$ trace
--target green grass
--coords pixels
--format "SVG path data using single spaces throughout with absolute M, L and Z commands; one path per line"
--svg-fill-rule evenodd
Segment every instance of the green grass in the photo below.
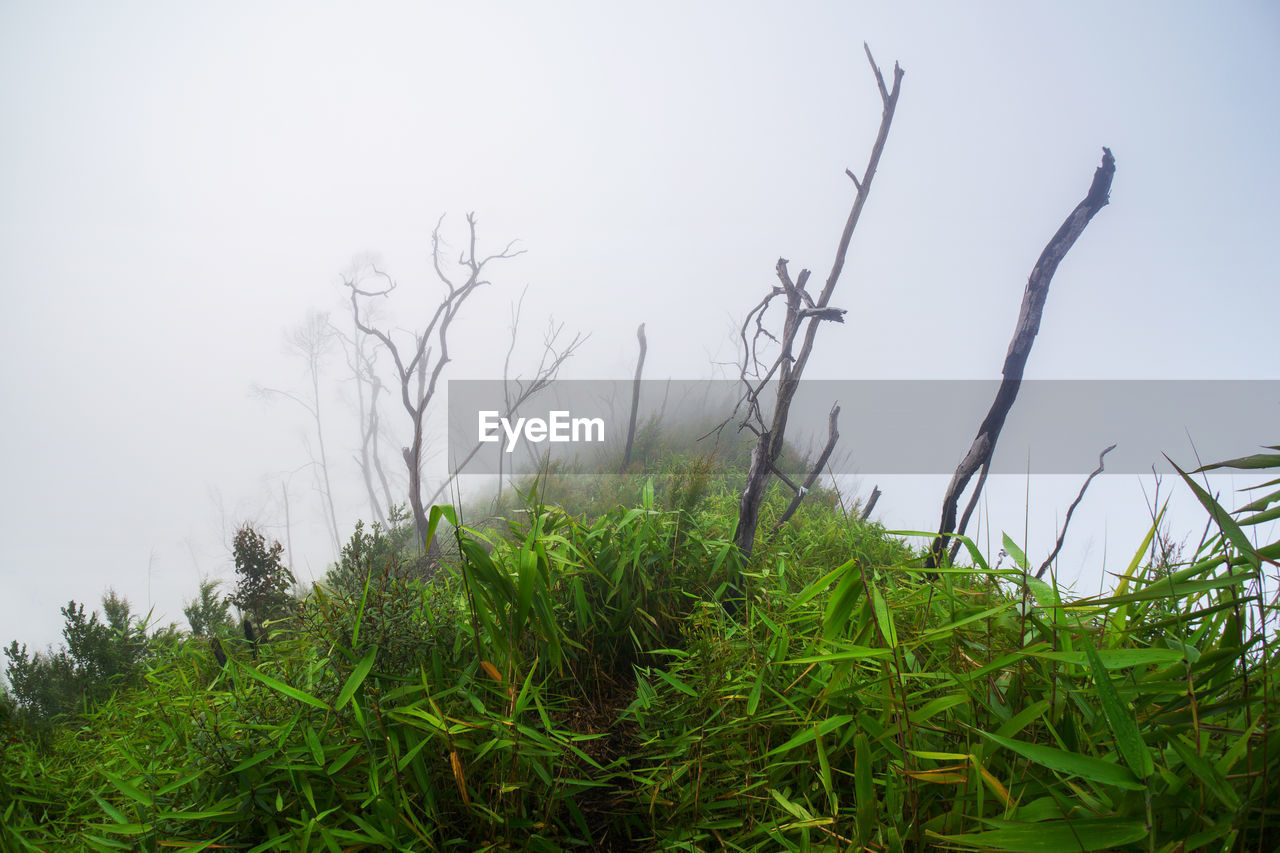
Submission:
M 254 656 L 247 644 L 226 643 L 231 662 L 221 669 L 204 642 L 178 643 L 149 667 L 144 688 L 121 691 L 83 717 L 38 737 L 13 715 L 0 722 L 0 846 L 5 850 L 965 850 L 1274 850 L 1280 841 L 1280 769 L 1273 603 L 1263 595 L 1280 543 L 1257 546 L 1248 534 L 1276 513 L 1277 490 L 1231 515 L 1187 478 L 1218 530 L 1181 566 L 1149 565 L 1144 541 L 1113 593 L 1075 601 L 1028 576 L 1026 559 L 1007 537 L 1008 568 L 993 569 L 971 541 L 965 562 L 929 580 L 910 538 L 844 518 L 831 495 L 820 494 L 745 568 L 729 544 L 736 496 L 716 467 L 687 459 L 611 486 L 634 499 L 604 507 L 577 484 L 556 502 L 551 481 L 530 489 L 521 511 L 471 530 L 448 508 L 435 509 L 432 520 L 457 522 L 461 561 L 430 581 L 370 567 L 368 583 L 318 589 Z M 742 572 L 749 602 L 730 619 L 717 600 Z M 764 532 L 784 504 L 775 494 L 765 511 Z M 1255 469 L 1280 460 L 1257 457 L 1234 464 Z

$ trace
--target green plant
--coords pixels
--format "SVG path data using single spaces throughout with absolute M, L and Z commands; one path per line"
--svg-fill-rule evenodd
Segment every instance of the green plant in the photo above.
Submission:
M 237 530 L 233 544 L 233 555 L 238 582 L 229 601 L 251 618 L 260 629 L 269 620 L 286 616 L 291 608 L 292 600 L 288 590 L 295 581 L 294 575 L 282 563 L 283 546 L 275 541 L 268 547 L 264 536 L 247 523 Z
M 225 634 L 230 623 L 229 610 L 231 601 L 217 594 L 217 589 L 221 584 L 219 580 L 207 578 L 200 582 L 197 598 L 188 602 L 183 611 L 193 635 L 210 638 Z

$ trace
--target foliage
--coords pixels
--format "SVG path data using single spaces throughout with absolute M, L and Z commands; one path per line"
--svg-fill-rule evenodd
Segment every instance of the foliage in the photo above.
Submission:
M 845 519 L 825 497 L 808 506 L 743 568 L 752 582 L 746 604 L 732 620 L 717 603 L 736 555 L 724 533 L 732 528 L 733 494 L 713 475 L 699 501 L 664 510 L 658 485 L 642 484 L 636 505 L 579 517 L 530 490 L 522 514 L 475 531 L 448 507 L 431 511 L 432 531 L 449 521 L 461 543 L 460 564 L 429 578 L 397 575 L 389 531 L 358 529 L 343 558 L 380 553 L 358 584 L 319 585 L 294 622 L 254 659 L 245 643 L 227 642 L 227 667 L 218 666 L 203 641 L 168 645 L 148 662 L 146 690 L 122 690 L 92 709 L 84 726 L 61 726 L 43 741 L 14 726 L 0 764 L 0 848 L 21 850 L 925 850 L 1268 850 L 1277 847 L 1276 781 L 1280 768 L 1273 611 L 1263 585 L 1280 543 L 1259 546 L 1244 534 L 1275 513 L 1279 490 L 1231 514 L 1188 479 L 1219 530 L 1180 565 L 1148 561 L 1149 536 L 1113 592 L 1077 601 L 1031 577 L 1018 543 L 1004 540 L 1011 561 L 993 567 L 968 539 L 969 565 L 947 567 L 930 583 L 918 555 L 878 528 Z M 786 502 L 778 494 L 762 532 Z
M 187 604 L 183 611 L 187 619 L 193 635 L 210 638 L 216 637 L 226 633 L 231 621 L 229 616 L 230 600 L 218 595 L 217 590 L 221 583 L 219 580 L 207 578 L 200 582 L 198 597 Z
M 145 623 L 131 615 L 129 602 L 111 590 L 102 599 L 105 624 L 96 610 L 86 617 L 84 605 L 71 601 L 62 609 L 64 647 L 56 651 L 29 653 L 26 646 L 13 641 L 4 651 L 9 660 L 6 671 L 15 707 L 35 721 L 45 722 L 83 712 L 87 704 L 107 695 L 117 687 L 138 681 L 150 645 Z
M 345 595 L 359 595 L 370 578 L 401 577 L 425 574 L 417 553 L 412 519 L 404 505 L 392 505 L 386 529 L 376 521 L 367 532 L 362 521 L 357 521 L 352 536 L 342 548 L 338 563 L 329 570 L 325 579 L 326 586 Z
M 233 555 L 238 582 L 230 601 L 260 627 L 269 620 L 280 618 L 288 614 L 293 603 L 288 588 L 296 582 L 294 577 L 281 561 L 283 546 L 275 541 L 268 547 L 264 536 L 247 523 L 237 530 L 233 544 Z

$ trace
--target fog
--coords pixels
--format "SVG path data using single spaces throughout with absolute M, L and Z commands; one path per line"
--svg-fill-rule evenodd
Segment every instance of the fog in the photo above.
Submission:
M 1267 3 L 876 4 L 846 3 L 441 4 L 49 3 L 0 8 L 0 250 L 5 262 L 0 340 L 0 572 L 0 638 L 41 648 L 59 638 L 58 608 L 72 598 L 93 605 L 112 586 L 157 623 L 177 622 L 204 575 L 231 580 L 230 536 L 246 520 L 290 544 L 294 573 L 309 582 L 335 557 L 313 477 L 314 430 L 300 405 L 255 393 L 257 385 L 308 394 L 306 367 L 287 339 L 315 311 L 350 329 L 342 277 L 356 258 L 375 258 L 399 283 L 378 317 L 407 335 L 441 296 L 429 253 L 436 222 L 455 253 L 466 244 L 466 213 L 476 212 L 481 250 L 497 251 L 514 239 L 523 255 L 491 265 L 491 279 L 457 318 L 447 378 L 500 379 L 513 303 L 526 291 L 514 370 L 532 371 L 548 319 L 590 337 L 562 372 L 566 378 L 627 379 L 635 368 L 637 323 L 647 323 L 649 377 L 732 376 L 737 324 L 772 285 L 779 256 L 824 276 L 854 193 L 844 170 L 862 171 L 880 118 L 880 99 L 861 45 L 889 72 L 896 60 L 906 71 L 896 119 L 834 303 L 849 310 L 845 325 L 822 329 L 809 376 L 826 379 L 987 379 L 998 377 L 1029 271 L 1046 241 L 1085 192 L 1105 144 L 1118 162 L 1111 198 L 1058 270 L 1026 376 L 1041 379 L 1274 379 L 1280 177 L 1274 151 L 1280 128 L 1280 12 Z M 1116 477 L 1097 483 L 1077 516 L 1063 571 L 1091 590 L 1138 546 L 1149 481 Z M 370 512 L 356 468 L 354 393 L 340 349 L 324 361 L 323 412 L 341 536 Z M 993 478 L 988 501 L 995 529 L 1029 537 L 1041 559 L 1082 477 Z M 876 479 L 885 493 L 876 513 L 890 528 L 934 527 L 946 477 Z M 387 399 L 389 469 L 406 441 L 404 412 Z M 1183 490 L 1180 529 L 1204 523 Z M 448 464 L 438 446 L 427 467 L 437 478 Z M 1191 438 L 1169 454 L 1192 465 Z M 866 494 L 873 482 L 853 478 L 843 487 Z

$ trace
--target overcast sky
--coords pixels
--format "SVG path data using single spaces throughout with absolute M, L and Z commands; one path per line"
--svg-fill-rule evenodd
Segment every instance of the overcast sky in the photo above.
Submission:
M 887 74 L 897 59 L 906 71 L 897 117 L 834 304 L 849 309 L 846 326 L 824 329 L 811 373 L 828 378 L 997 378 L 1029 271 L 1044 243 L 1086 191 L 1105 144 L 1118 161 L 1111 199 L 1058 270 L 1027 376 L 1039 378 L 1276 379 L 1277 230 L 1280 225 L 1280 13 L 1273 3 L 646 3 L 4 3 L 0 8 L 0 252 L 5 264 L 0 335 L 0 643 L 17 637 L 38 649 L 57 639 L 67 598 L 94 603 L 112 585 L 161 621 L 178 621 L 201 576 L 231 578 L 230 534 L 246 519 L 283 535 L 282 482 L 291 494 L 296 573 L 318 577 L 331 557 L 306 461 L 306 420 L 295 406 L 254 396 L 254 383 L 303 391 L 303 366 L 283 341 L 315 309 L 344 322 L 341 274 L 356 256 L 373 252 L 401 285 L 385 316 L 409 328 L 439 291 L 429 269 L 430 230 L 444 214 L 444 236 L 460 246 L 466 211 L 477 211 L 482 248 L 518 240 L 527 253 L 499 266 L 458 325 L 452 377 L 492 378 L 501 367 L 510 302 L 528 285 L 521 353 L 530 360 L 548 316 L 592 337 L 566 370 L 576 378 L 626 378 L 634 368 L 636 323 L 647 322 L 650 376 L 705 377 L 734 355 L 731 331 L 771 284 L 779 255 L 824 276 L 853 194 L 843 169 L 863 170 L 881 108 L 861 45 L 868 42 Z M 1074 574 L 1098 576 L 1139 543 L 1106 539 L 1125 506 L 1145 513 L 1133 478 L 1104 488 L 1082 526 Z M 352 463 L 354 419 L 338 354 L 328 364 L 342 535 L 366 509 Z M 883 518 L 894 527 L 933 527 L 945 477 L 886 487 Z M 1029 500 L 1052 527 L 1080 480 L 1069 477 Z M 1022 532 L 1025 482 L 998 484 L 1017 509 L 1005 529 Z

